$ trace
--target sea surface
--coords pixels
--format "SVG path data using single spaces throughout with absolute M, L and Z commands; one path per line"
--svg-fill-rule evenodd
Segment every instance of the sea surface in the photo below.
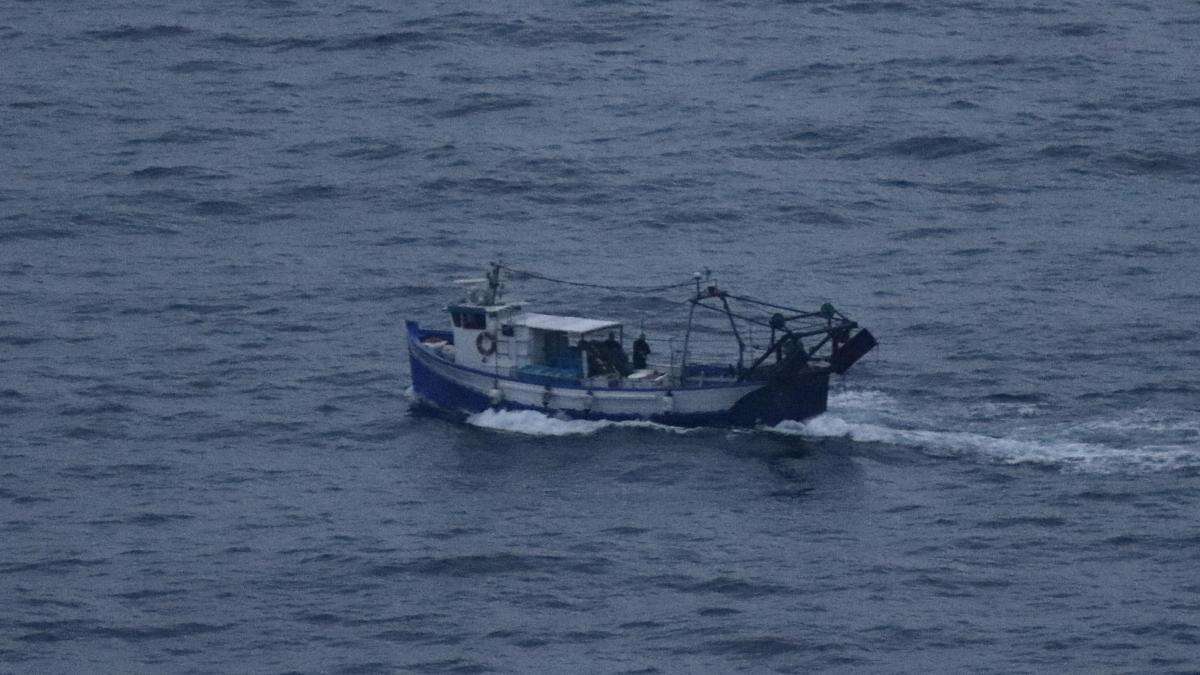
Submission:
M 8 0 L 0 4 L 0 657 L 2 672 L 1196 672 L 1200 657 L 1200 2 L 970 0 L 335 2 L 300 0 L 53 2 Z M 729 290 L 812 308 L 827 300 L 878 335 L 881 345 L 834 386 L 829 413 L 809 422 L 738 431 L 570 421 L 528 413 L 483 413 L 462 424 L 410 412 L 403 320 L 440 324 L 458 291 L 450 282 L 496 259 L 546 275 L 604 284 L 664 284 L 707 268 Z M 679 295 L 618 293 L 514 281 L 509 292 L 542 309 L 617 318 L 661 336 L 681 328 Z

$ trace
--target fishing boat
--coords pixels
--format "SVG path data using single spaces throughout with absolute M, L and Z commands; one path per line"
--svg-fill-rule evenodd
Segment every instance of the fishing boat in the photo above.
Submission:
M 827 303 L 812 312 L 732 293 L 718 284 L 709 271 L 679 283 L 655 287 L 618 287 L 561 280 L 492 262 L 483 278 L 457 281 L 468 288 L 460 300 L 448 306 L 450 329 L 428 329 L 411 320 L 406 322 L 414 399 L 418 405 L 462 417 L 490 409 L 539 411 L 546 414 L 580 419 L 647 420 L 671 425 L 751 427 L 812 418 L 826 410 L 830 376 L 843 374 L 878 343 L 871 333 Z M 617 320 L 529 312 L 522 301 L 505 300 L 506 285 L 514 276 L 610 290 L 688 290 L 680 303 L 687 307 L 686 331 L 670 349 L 653 350 L 644 333 L 633 340 L 628 351 L 624 324 Z M 723 362 L 697 358 L 698 311 L 723 315 L 737 353 Z

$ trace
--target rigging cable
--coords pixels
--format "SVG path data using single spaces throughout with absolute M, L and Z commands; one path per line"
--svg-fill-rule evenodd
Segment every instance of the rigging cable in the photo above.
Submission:
M 525 270 L 521 270 L 504 265 L 500 265 L 501 268 L 515 274 L 534 279 L 555 283 L 574 286 L 607 290 L 617 292 L 650 293 L 692 286 L 697 282 L 694 278 L 681 282 L 657 286 L 617 286 L 574 281 L 560 279 Z

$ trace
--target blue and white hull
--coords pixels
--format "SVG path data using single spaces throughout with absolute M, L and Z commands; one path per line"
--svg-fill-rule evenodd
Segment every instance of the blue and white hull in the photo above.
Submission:
M 490 372 L 485 367 L 470 367 L 457 363 L 442 351 L 427 344 L 425 339 L 434 338 L 452 341 L 450 333 L 443 331 L 426 331 L 410 320 L 407 325 L 413 392 L 419 402 L 451 414 L 468 415 L 491 409 L 535 410 L 550 415 L 562 414 L 579 419 L 646 420 L 681 426 L 740 426 L 773 425 L 784 420 L 805 420 L 826 411 L 829 371 L 814 369 L 782 383 L 733 381 L 710 383 L 697 382 L 674 387 L 621 384 L 617 386 L 590 385 L 586 382 L 549 384 L 529 381 L 497 367 Z

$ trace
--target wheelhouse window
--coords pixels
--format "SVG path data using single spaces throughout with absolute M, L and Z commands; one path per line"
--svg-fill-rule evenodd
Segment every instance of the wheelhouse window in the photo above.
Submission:
M 469 330 L 483 330 L 486 326 L 485 316 L 483 312 L 460 308 L 454 308 L 450 311 L 453 324 L 456 327 Z

